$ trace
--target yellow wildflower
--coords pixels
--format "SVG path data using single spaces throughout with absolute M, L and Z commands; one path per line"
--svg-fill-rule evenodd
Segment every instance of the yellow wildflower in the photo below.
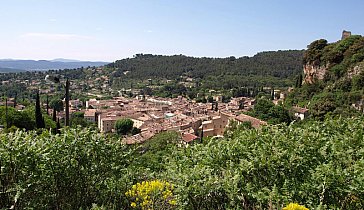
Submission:
M 176 200 L 172 199 L 174 200 L 170 200 L 167 202 L 171 205 L 176 205 Z
M 309 210 L 309 209 L 296 203 L 291 203 L 287 205 L 287 206 L 282 209 L 283 210 Z
M 131 198 L 133 202 L 130 204 L 134 205 L 131 207 L 140 207 L 143 209 L 148 209 L 156 205 L 163 205 L 158 208 L 164 208 L 169 205 L 176 205 L 176 200 L 174 200 L 172 191 L 174 186 L 166 181 L 154 180 L 152 181 L 144 181 L 140 183 L 137 183 L 131 187 L 132 188 L 125 193 L 126 196 Z

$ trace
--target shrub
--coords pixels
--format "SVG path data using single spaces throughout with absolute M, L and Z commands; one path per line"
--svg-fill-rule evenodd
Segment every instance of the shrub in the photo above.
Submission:
M 309 209 L 296 203 L 291 203 L 287 205 L 287 206 L 282 209 L 283 210 L 309 210 Z
M 125 193 L 126 196 L 131 198 L 132 201 L 130 205 L 133 208 L 150 209 L 154 210 L 155 209 L 172 209 L 176 205 L 176 201 L 173 197 L 172 190 L 173 192 L 173 187 L 170 183 L 165 181 L 154 180 L 152 181 L 143 181 L 142 183 L 138 183 L 132 186 L 132 188 Z

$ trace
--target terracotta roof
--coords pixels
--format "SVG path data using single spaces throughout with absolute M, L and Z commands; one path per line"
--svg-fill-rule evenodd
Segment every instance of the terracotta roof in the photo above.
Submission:
M 197 139 L 199 138 L 195 135 L 188 133 L 184 134 L 182 137 L 183 141 L 185 141 L 187 143 L 191 142 L 196 139 Z
M 302 113 L 303 114 L 309 111 L 309 109 L 298 107 L 296 106 L 292 108 L 294 112 L 298 113 Z
M 90 116 L 94 117 L 97 110 L 95 109 L 89 109 L 85 111 L 84 116 L 85 116 L 92 117 Z
M 241 114 L 235 118 L 237 121 L 244 122 L 251 122 L 252 127 L 257 128 L 261 127 L 263 125 L 267 125 L 267 123 L 266 122 L 256 118 L 252 117 L 248 115 L 242 114 Z

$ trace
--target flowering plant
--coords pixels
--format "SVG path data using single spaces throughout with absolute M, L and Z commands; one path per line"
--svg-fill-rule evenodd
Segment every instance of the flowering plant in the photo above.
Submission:
M 174 198 L 172 193 L 173 187 L 170 183 L 165 181 L 154 180 L 152 181 L 143 181 L 142 183 L 138 183 L 132 186 L 132 188 L 125 193 L 126 196 L 131 198 L 132 202 L 131 203 L 131 207 L 135 208 L 148 209 L 172 209 L 176 205 L 176 201 Z
M 296 203 L 291 203 L 287 205 L 287 206 L 282 209 L 283 210 L 309 210 L 309 209 Z

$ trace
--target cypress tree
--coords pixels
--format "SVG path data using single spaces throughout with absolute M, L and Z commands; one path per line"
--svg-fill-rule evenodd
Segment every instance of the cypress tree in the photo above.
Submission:
M 302 87 L 302 81 L 303 79 L 302 74 L 299 74 L 296 80 L 295 87 L 298 88 Z
M 204 142 L 203 141 L 203 127 L 202 127 L 200 135 L 200 143 Z
M 46 127 L 44 125 L 44 120 L 42 116 L 40 104 L 39 91 L 37 91 L 36 98 L 35 111 L 35 115 L 36 127 L 38 128 L 42 128 Z
M 41 126 L 43 127 L 41 128 L 45 128 L 45 123 L 44 116 L 42 116 L 42 121 L 40 122 L 42 122 Z
M 239 110 L 244 109 L 244 103 L 241 99 L 241 101 L 239 101 Z
M 47 115 L 49 115 L 49 102 L 48 93 L 46 96 L 46 107 Z
M 14 102 L 13 107 L 16 108 L 17 102 L 17 93 L 15 93 Z
M 295 84 L 295 88 L 298 88 L 299 86 L 299 77 L 297 77 L 296 80 Z
M 58 118 L 56 126 L 56 133 L 58 134 L 62 133 L 60 131 L 61 126 L 60 125 L 59 118 Z
M 52 120 L 55 122 L 57 122 L 56 114 L 56 110 L 57 109 L 53 108 Z

